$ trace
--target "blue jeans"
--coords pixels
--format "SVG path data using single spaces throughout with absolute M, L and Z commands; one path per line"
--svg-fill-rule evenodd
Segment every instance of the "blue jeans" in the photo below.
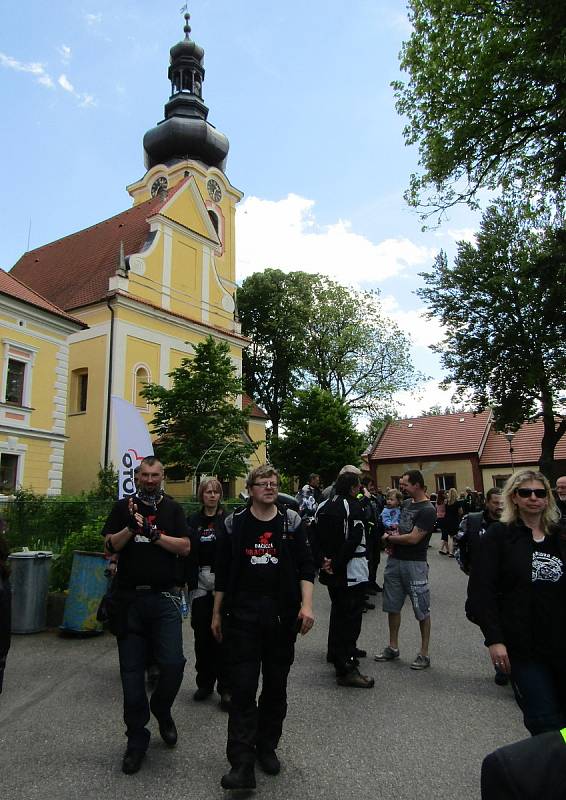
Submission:
M 523 713 L 525 726 L 532 735 L 560 729 L 566 725 L 566 678 L 563 667 L 559 663 L 511 658 L 511 679 L 516 699 Z
M 128 633 L 122 638 L 118 638 L 119 661 L 124 703 L 124 718 L 129 749 L 147 750 L 151 734 L 146 726 L 150 718 L 150 710 L 158 720 L 167 721 L 171 716 L 171 708 L 182 681 L 185 662 L 182 646 L 182 619 L 178 605 L 163 593 L 155 591 L 137 593 L 128 610 Z M 145 686 L 145 673 L 146 661 L 149 645 L 155 661 L 159 664 L 160 672 L 158 682 L 149 703 Z

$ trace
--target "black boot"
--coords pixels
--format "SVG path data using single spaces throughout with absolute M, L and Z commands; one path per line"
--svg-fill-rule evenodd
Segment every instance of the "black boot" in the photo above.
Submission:
M 224 775 L 221 780 L 221 784 L 222 788 L 230 790 L 250 790 L 256 788 L 255 772 L 253 764 L 248 763 L 237 766 L 233 766 L 229 772 Z

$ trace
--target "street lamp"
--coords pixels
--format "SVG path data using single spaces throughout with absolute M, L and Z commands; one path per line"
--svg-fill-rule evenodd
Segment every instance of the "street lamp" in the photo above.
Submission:
M 512 471 L 514 474 L 514 463 L 513 454 L 514 450 L 512 444 L 514 437 L 514 432 L 510 430 L 507 430 L 504 435 L 507 440 L 509 444 L 509 449 L 511 461 Z

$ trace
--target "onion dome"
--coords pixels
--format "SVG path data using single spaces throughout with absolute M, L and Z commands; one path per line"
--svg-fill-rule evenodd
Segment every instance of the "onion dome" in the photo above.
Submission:
M 177 160 L 194 159 L 202 162 L 208 166 L 214 166 L 224 170 L 229 148 L 228 138 L 207 121 L 209 110 L 202 100 L 202 87 L 204 80 L 204 50 L 190 38 L 191 28 L 189 24 L 190 15 L 185 13 L 184 39 L 171 48 L 168 75 L 171 85 L 171 95 L 164 109 L 164 118 L 157 126 L 146 132 L 143 141 L 146 168 L 149 169 L 157 164 L 163 163 L 168 164 Z

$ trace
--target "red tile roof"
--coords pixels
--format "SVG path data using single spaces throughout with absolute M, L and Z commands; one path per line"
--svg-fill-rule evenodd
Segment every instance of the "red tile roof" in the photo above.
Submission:
M 515 464 L 537 464 L 540 458 L 543 432 L 543 420 L 538 420 L 531 423 L 524 423 L 515 434 L 512 442 L 513 452 L 513 460 Z M 504 433 L 498 432 L 492 429 L 489 433 L 485 447 L 480 459 L 480 466 L 499 465 L 509 465 L 511 461 L 509 445 Z M 566 460 L 566 440 L 564 436 L 558 443 L 555 450 L 555 460 Z
M 458 414 L 436 415 L 405 419 L 389 423 L 370 453 L 370 461 L 423 459 L 433 457 L 479 453 L 486 436 L 491 412 L 488 410 L 475 415 L 469 411 Z
M 123 240 L 125 255 L 140 252 L 149 235 L 148 217 L 154 216 L 169 198 L 158 196 L 92 226 L 24 254 L 11 270 L 11 274 L 24 282 L 62 308 L 68 310 L 99 301 L 107 296 L 109 278 L 115 275 L 119 260 L 120 244 Z
M 52 303 L 44 297 L 31 289 L 12 275 L 0 269 L 0 293 L 11 297 L 34 306 L 66 320 L 74 323 L 82 328 L 89 327 L 80 320 L 66 313 L 60 308 Z
M 255 402 L 248 394 L 244 394 L 242 398 L 243 404 L 243 409 L 247 408 L 251 406 L 251 412 L 250 416 L 256 418 L 267 419 L 267 415 Z

